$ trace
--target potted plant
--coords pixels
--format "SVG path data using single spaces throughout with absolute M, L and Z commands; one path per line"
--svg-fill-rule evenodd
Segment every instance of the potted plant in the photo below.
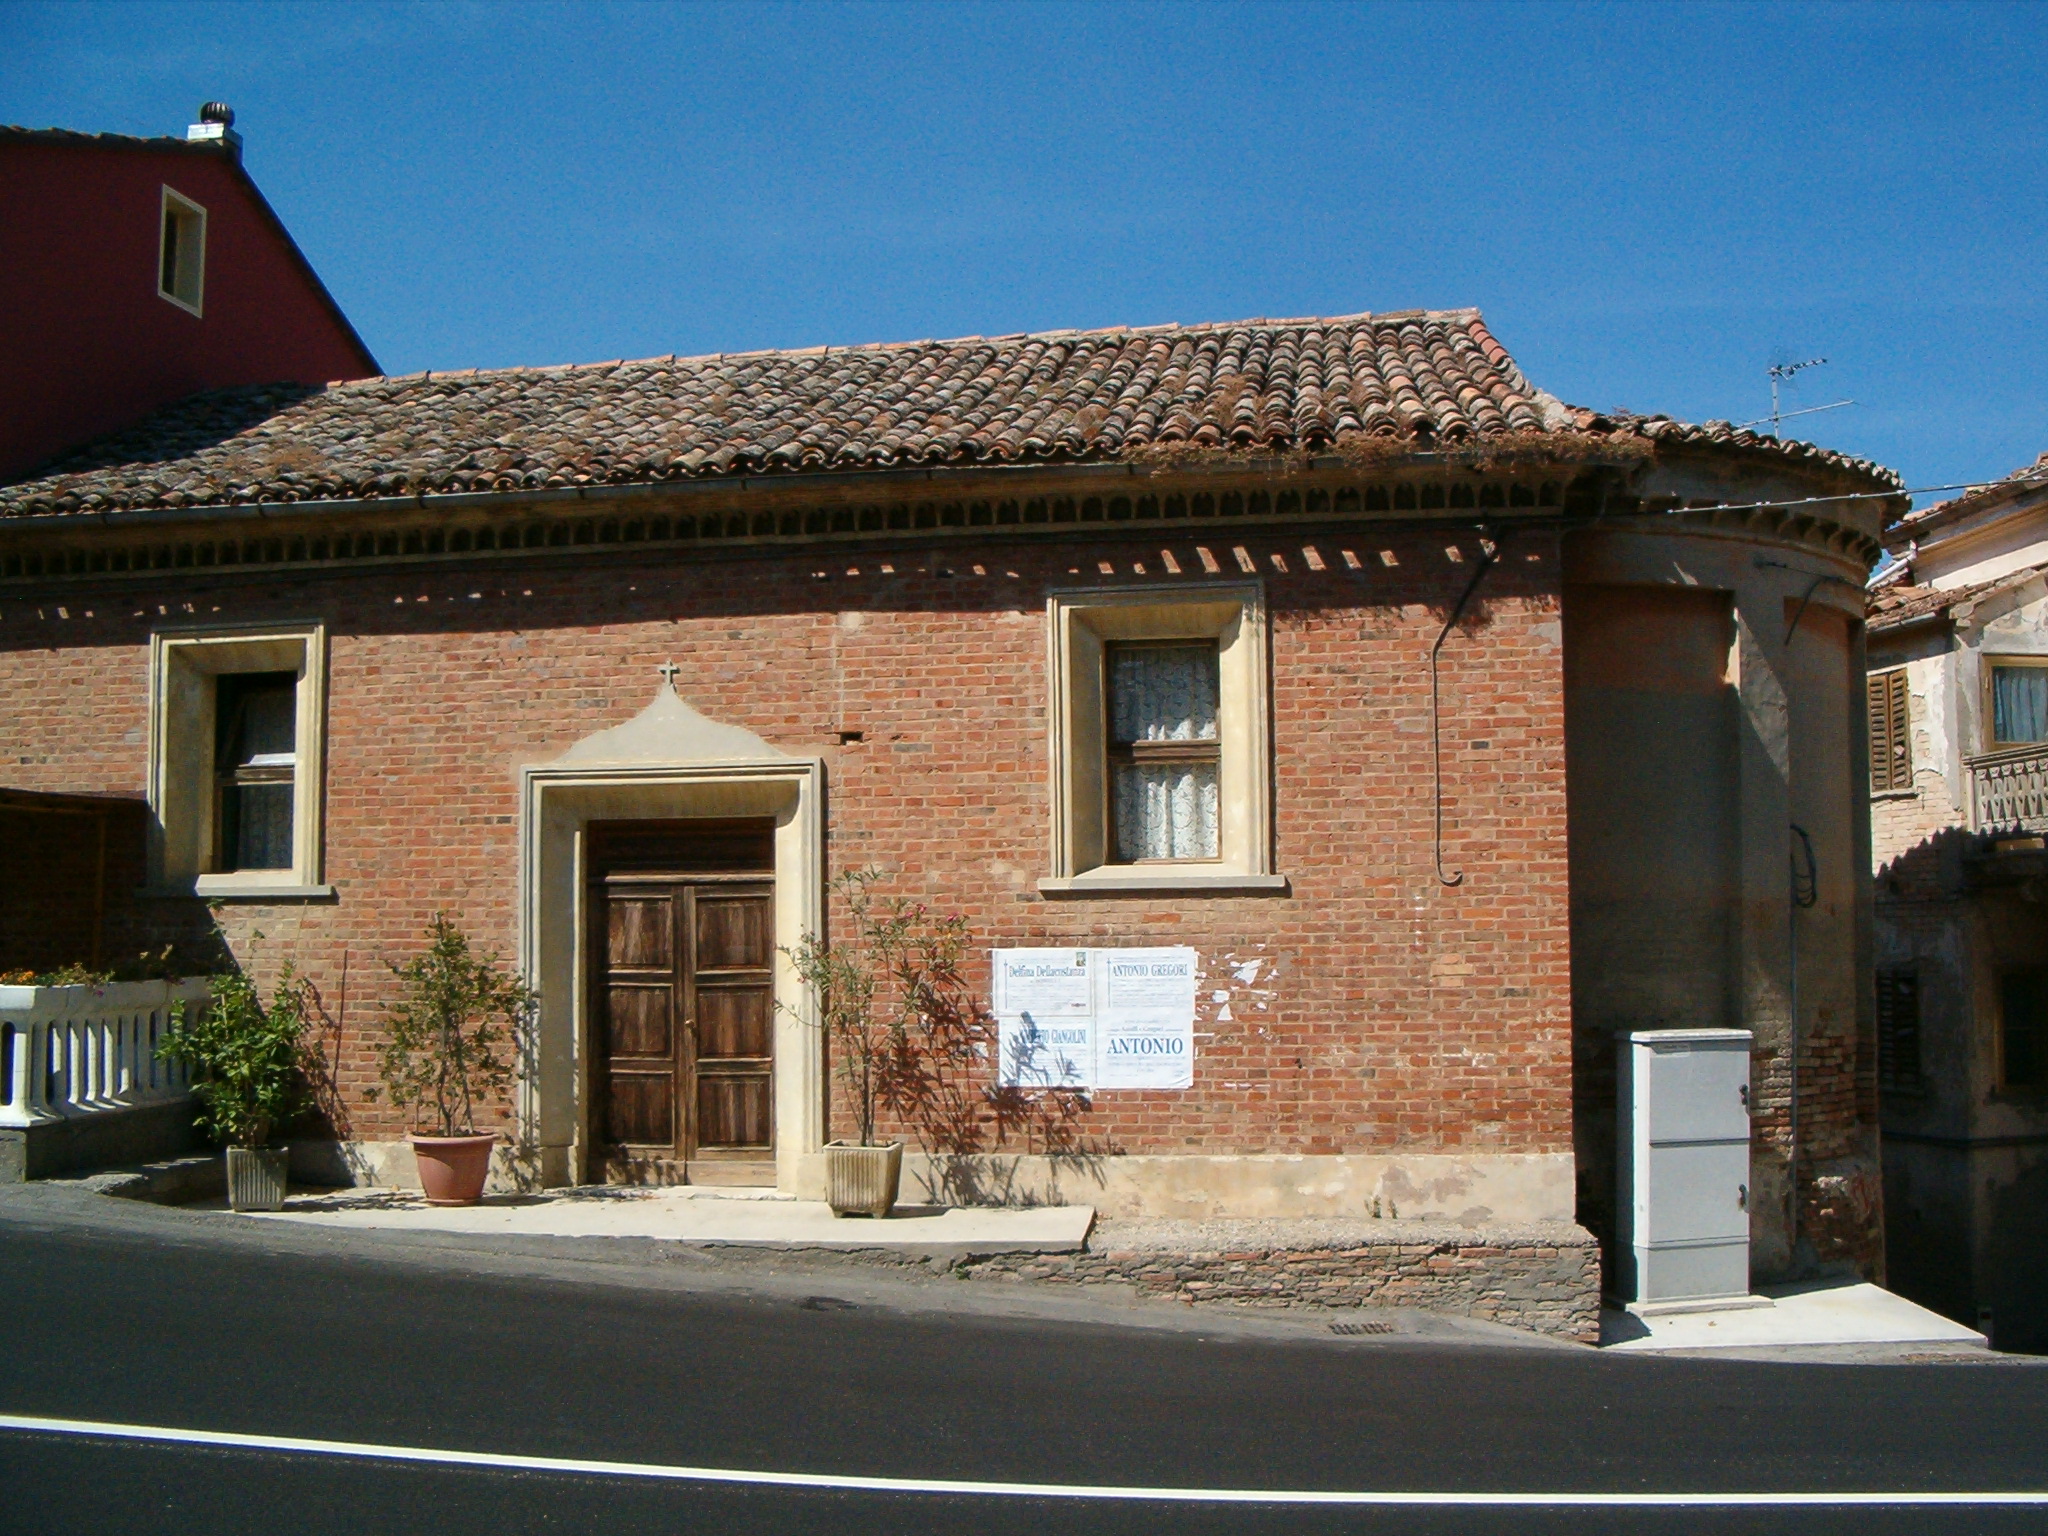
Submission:
M 500 971 L 495 956 L 474 954 L 464 934 L 445 913 L 436 913 L 428 926 L 426 951 L 391 968 L 402 986 L 399 999 L 387 1005 L 388 1033 L 378 1048 L 379 1076 L 393 1106 L 410 1112 L 415 1127 L 410 1136 L 427 1200 L 434 1205 L 470 1205 L 480 1200 L 499 1133 L 475 1129 L 478 1106 L 502 1103 L 512 1075 L 508 1052 L 535 999 L 523 978 Z
M 193 1017 L 181 1002 L 173 1008 L 171 1027 L 158 1049 L 161 1057 L 186 1063 L 194 1072 L 193 1092 L 200 1102 L 199 1124 L 226 1147 L 226 1172 L 230 1207 L 237 1211 L 281 1209 L 286 1191 L 288 1148 L 269 1146 L 271 1132 L 287 1123 L 300 1104 L 304 1086 L 304 1039 L 311 1010 L 310 986 L 286 964 L 267 1007 L 255 982 L 240 970 L 214 977 L 206 1006 Z
M 848 942 L 831 947 L 814 934 L 786 953 L 817 1004 L 815 1023 L 826 1031 L 836 1074 L 846 1087 L 856 1138 L 829 1141 L 825 1147 L 828 1201 L 835 1214 L 887 1217 L 896 1202 L 901 1174 L 903 1142 L 877 1136 L 879 1115 L 914 1116 L 927 1105 L 939 1058 L 975 1051 L 957 1026 L 962 1016 L 982 1017 L 969 997 L 960 967 L 968 946 L 965 918 L 935 914 L 921 903 L 877 898 L 870 889 L 880 872 L 866 869 L 844 873 L 833 883 L 852 920 Z

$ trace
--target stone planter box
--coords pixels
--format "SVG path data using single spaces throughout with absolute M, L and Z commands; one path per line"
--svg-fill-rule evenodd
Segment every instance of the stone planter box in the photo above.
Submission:
M 878 1147 L 834 1142 L 826 1144 L 828 1202 L 836 1217 L 862 1213 L 878 1219 L 889 1215 L 896 1201 L 900 1179 L 903 1148 L 900 1142 Z
M 230 1208 L 236 1211 L 276 1211 L 282 1208 L 286 1194 L 289 1151 L 286 1147 L 249 1148 L 229 1147 L 226 1152 L 226 1179 Z

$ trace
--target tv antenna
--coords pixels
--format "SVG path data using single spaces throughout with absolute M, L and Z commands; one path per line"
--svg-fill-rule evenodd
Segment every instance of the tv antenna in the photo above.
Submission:
M 1771 411 L 1768 417 L 1737 424 L 1739 429 L 1762 425 L 1766 420 L 1770 423 L 1773 436 L 1777 436 L 1782 419 L 1835 409 L 1856 404 L 1853 399 L 1845 399 L 1827 404 L 1780 412 L 1780 384 L 1804 370 L 1826 364 L 1829 360 L 1823 357 L 1792 363 L 1773 364 L 1768 371 L 1771 383 Z

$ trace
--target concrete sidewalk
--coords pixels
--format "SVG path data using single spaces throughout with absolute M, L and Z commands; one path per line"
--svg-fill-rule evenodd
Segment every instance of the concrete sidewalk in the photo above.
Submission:
M 1083 1248 L 1094 1218 L 1092 1207 L 966 1208 L 899 1206 L 890 1218 L 834 1217 L 827 1204 L 703 1187 L 647 1188 L 592 1186 L 527 1195 L 491 1196 L 473 1207 L 432 1207 L 415 1191 L 369 1188 L 296 1192 L 277 1213 L 244 1213 L 244 1220 L 303 1223 L 334 1229 L 376 1229 L 500 1236 L 615 1237 L 789 1249 L 881 1250 L 942 1261 L 1007 1254 L 1074 1252 Z
M 1673 1313 L 1644 1317 L 1613 1309 L 1603 1311 L 1601 1344 L 1610 1351 L 1646 1353 L 1803 1348 L 1870 1345 L 1921 1345 L 1952 1350 L 1985 1349 L 1985 1336 L 1871 1283 L 1838 1282 L 1766 1289 L 1754 1300 L 1768 1303 L 1721 1310 Z

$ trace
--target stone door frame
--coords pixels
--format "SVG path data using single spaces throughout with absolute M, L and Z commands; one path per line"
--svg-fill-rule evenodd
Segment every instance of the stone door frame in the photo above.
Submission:
M 775 901 L 774 1140 L 777 1190 L 795 1196 L 820 1181 L 826 1124 L 826 1055 L 810 999 L 782 950 L 825 928 L 823 759 L 777 757 L 713 762 L 545 765 L 522 768 L 519 883 L 521 971 L 540 996 L 532 1038 L 523 1052 L 515 1105 L 523 1159 L 543 1187 L 587 1182 L 597 1173 L 590 1122 L 588 973 L 585 951 L 586 829 L 591 822 L 765 816 L 774 817 Z

